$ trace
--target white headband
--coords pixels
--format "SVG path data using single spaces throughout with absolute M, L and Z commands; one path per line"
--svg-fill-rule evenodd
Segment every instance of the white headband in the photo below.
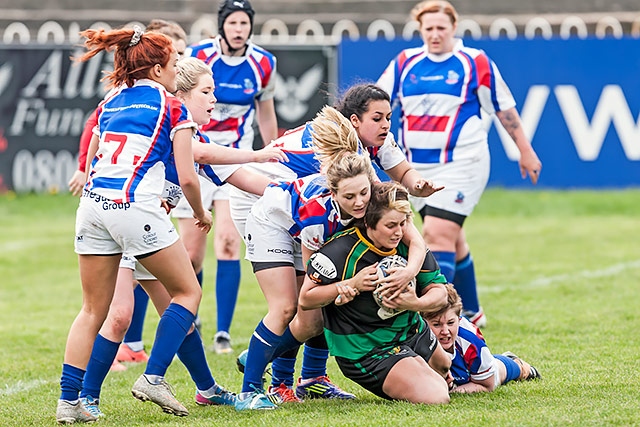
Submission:
M 136 25 L 132 28 L 134 29 L 134 33 L 129 44 L 129 47 L 134 46 L 138 44 L 144 31 L 143 30 L 140 26 Z

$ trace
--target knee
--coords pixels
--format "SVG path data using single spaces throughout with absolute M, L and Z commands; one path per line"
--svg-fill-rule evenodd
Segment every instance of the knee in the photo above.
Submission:
M 112 307 L 112 310 L 110 310 L 108 318 L 112 329 L 116 334 L 125 334 L 130 325 L 133 314 L 133 307 L 129 306 L 120 306 L 118 307 Z
M 240 243 L 240 238 L 234 228 L 234 233 L 225 233 L 216 240 L 215 245 L 216 257 L 219 259 L 236 259 L 239 257 Z
M 281 312 L 283 321 L 287 324 L 291 322 L 294 318 L 296 314 L 297 310 L 296 306 L 292 304 L 293 305 L 283 306 Z

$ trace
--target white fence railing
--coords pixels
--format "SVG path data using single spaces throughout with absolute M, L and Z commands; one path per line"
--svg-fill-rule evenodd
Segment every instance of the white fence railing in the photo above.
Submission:
M 530 16 L 490 16 L 481 16 L 461 19 L 458 26 L 458 33 L 462 36 L 469 36 L 475 39 L 486 37 L 494 39 L 507 37 L 511 39 L 521 36 L 529 39 L 536 38 L 586 38 L 591 36 L 598 38 L 621 38 L 626 36 L 640 38 L 640 12 L 625 12 L 616 16 L 605 14 Z M 293 26 L 276 17 L 256 25 L 254 40 L 262 44 L 336 44 L 344 37 L 355 39 L 363 37 L 373 40 L 379 38 L 393 39 L 399 37 L 410 39 L 418 35 L 418 27 L 416 22 L 396 24 L 384 19 L 378 19 L 367 24 L 357 23 L 349 19 L 340 19 L 332 23 L 322 23 L 314 19 L 305 19 Z M 31 28 L 23 22 L 11 22 L 2 30 L 2 43 L 7 44 L 50 43 L 58 44 L 79 42 L 78 33 L 81 29 L 77 22 L 45 21 L 37 29 Z M 218 27 L 215 15 L 204 15 L 186 27 L 190 41 L 195 41 L 211 35 L 210 30 Z M 92 28 L 112 28 L 113 24 L 97 21 L 88 27 Z M 138 24 L 145 25 L 138 22 L 117 23 L 117 26 Z

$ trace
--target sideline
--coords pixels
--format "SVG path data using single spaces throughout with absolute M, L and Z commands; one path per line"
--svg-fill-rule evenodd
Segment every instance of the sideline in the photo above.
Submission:
M 615 264 L 603 269 L 593 270 L 586 270 L 573 274 L 563 274 L 537 278 L 527 283 L 507 285 L 487 286 L 479 286 L 479 291 L 483 294 L 497 293 L 517 289 L 517 290 L 542 288 L 557 283 L 569 280 L 581 279 L 600 278 L 619 274 L 627 270 L 631 270 L 640 269 L 640 260 L 636 260 Z

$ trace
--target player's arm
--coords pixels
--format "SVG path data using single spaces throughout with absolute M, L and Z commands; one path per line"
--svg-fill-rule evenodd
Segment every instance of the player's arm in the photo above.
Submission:
M 97 108 L 89 117 L 82 132 L 79 143 L 78 162 L 78 168 L 74 173 L 68 183 L 70 193 L 75 196 L 80 194 L 86 182 L 86 169 L 89 145 L 93 136 L 93 130 L 97 123 Z
M 270 98 L 260 101 L 256 101 L 256 117 L 260 133 L 264 146 L 268 145 L 272 141 L 276 139 L 278 135 L 278 126 L 276 117 L 274 99 Z
M 337 280 L 332 281 L 322 277 L 311 264 L 307 269 L 307 275 L 305 276 L 299 297 L 299 305 L 304 310 L 309 310 L 323 307 L 333 302 L 337 305 L 343 305 L 353 300 L 362 291 L 375 289 L 374 281 L 377 276 L 375 265 L 369 266 L 361 270 L 353 277 L 349 279 Z
M 212 143 L 203 143 L 193 140 L 192 145 L 193 153 L 195 162 L 202 164 L 216 164 L 220 165 L 237 164 L 241 164 L 253 162 L 268 162 L 289 161 L 286 155 L 280 148 L 270 147 L 255 151 L 251 150 L 239 149 L 227 147 Z
M 470 380 L 470 382 L 456 386 L 452 388 L 451 393 L 471 393 L 486 392 L 490 392 L 495 390 L 495 379 L 493 375 L 497 375 L 495 373 L 491 376 L 483 380 Z
M 261 196 L 263 195 L 264 191 L 271 181 L 269 178 L 264 175 L 251 171 L 245 168 L 240 167 L 240 168 L 227 178 L 226 182 L 242 190 Z M 236 151 L 238 149 L 232 149 Z
M 380 279 L 378 283 L 384 283 L 384 286 L 377 291 L 384 297 L 393 299 L 405 290 L 410 281 L 419 273 L 424 263 L 427 251 L 427 247 L 421 234 L 414 225 L 412 221 L 407 221 L 402 241 L 409 247 L 407 267 L 396 267 L 390 270 L 390 275 Z
M 447 306 L 447 291 L 443 284 L 435 283 L 431 283 L 419 297 L 415 292 L 402 292 L 392 299 L 383 298 L 383 305 L 387 307 L 399 310 L 408 310 L 418 312 L 429 311 L 434 313 Z
M 405 160 L 395 166 L 385 171 L 393 180 L 398 182 L 407 188 L 410 194 L 417 197 L 427 197 L 436 192 L 444 189 L 444 186 L 435 186 L 432 181 L 423 179 L 419 172 L 412 168 L 408 161 Z
M 523 129 L 520 117 L 515 107 L 496 112 L 496 115 L 507 132 L 514 141 L 520 153 L 519 166 L 523 180 L 528 174 L 533 184 L 537 183 L 541 171 L 542 165 L 529 140 L 526 136 Z
M 88 176 L 91 169 L 91 164 L 97 152 L 99 145 L 99 138 L 97 134 L 92 134 L 91 140 L 87 149 L 87 154 L 85 168 L 85 176 L 84 178 L 86 183 Z
M 210 212 L 203 207 L 201 199 L 199 178 L 194 168 L 194 161 L 191 141 L 192 139 L 193 129 L 189 128 L 184 128 L 176 131 L 173 141 L 173 148 L 176 168 L 180 185 L 184 194 L 193 210 L 194 216 L 197 220 L 196 225 L 202 230 L 208 233 L 212 225 L 212 217 Z

